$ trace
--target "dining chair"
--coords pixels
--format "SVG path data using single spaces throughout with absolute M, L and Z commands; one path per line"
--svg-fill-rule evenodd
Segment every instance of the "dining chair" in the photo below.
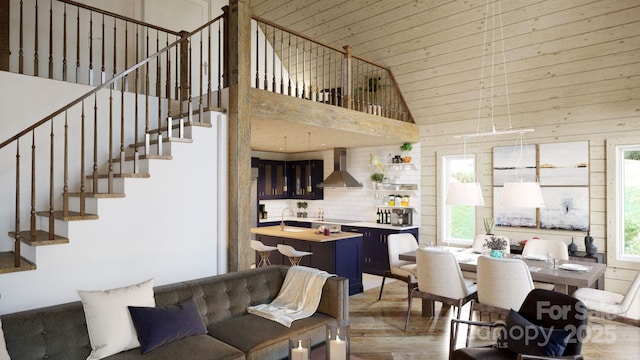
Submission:
M 272 251 L 277 250 L 277 247 L 272 246 L 268 246 L 258 240 L 251 240 L 250 247 L 259 254 L 260 260 L 256 266 L 257 267 L 262 267 L 266 266 L 271 265 L 270 259 L 269 258 Z
M 277 244 L 277 248 L 280 253 L 288 258 L 292 266 L 299 265 L 300 261 L 301 261 L 302 257 L 313 254 L 312 252 L 300 251 L 296 250 L 296 249 L 289 245 L 281 244 Z
M 387 238 L 387 244 L 390 270 L 384 271 L 378 299 L 380 301 L 384 288 L 386 277 L 394 278 L 407 283 L 407 292 L 410 298 L 411 290 L 417 286 L 417 276 L 416 263 L 399 259 L 399 255 L 402 253 L 414 251 L 419 247 L 417 240 L 411 233 L 400 233 L 396 234 L 390 234 Z
M 564 242 L 559 240 L 539 239 L 532 239 L 527 241 L 523 249 L 522 254 L 523 257 L 534 257 L 555 258 L 563 260 L 569 260 L 568 247 Z M 552 284 L 541 282 L 534 282 L 534 287 L 550 290 L 554 290 L 554 284 Z
M 587 318 L 585 314 L 587 310 L 585 304 L 570 295 L 542 289 L 534 289 L 527 294 L 518 311 L 510 310 L 507 317 L 506 321 L 493 322 L 471 321 L 456 319 L 451 319 L 450 342 L 450 360 L 488 359 L 583 359 L 581 352 L 582 344 L 586 334 Z M 463 324 L 473 327 L 479 326 L 487 329 L 500 328 L 502 331 L 497 340 L 486 346 L 468 347 L 468 341 L 466 347 L 456 349 L 457 339 L 457 327 Z M 490 334 L 490 331 L 483 331 L 478 334 Z M 563 309 L 560 314 L 557 309 Z
M 527 265 L 523 260 L 512 258 L 495 258 L 483 255 L 477 258 L 477 281 L 478 301 L 472 304 L 472 310 L 476 310 L 480 312 L 487 312 L 490 314 L 507 315 L 510 309 L 519 309 L 527 295 L 534 287 L 533 281 Z
M 524 256 L 538 256 L 555 258 L 563 260 L 569 260 L 568 247 L 564 242 L 559 240 L 539 239 L 532 239 L 528 240 L 523 249 L 522 254 Z
M 416 251 L 416 258 L 418 287 L 412 289 L 410 293 L 407 314 L 405 324 L 405 331 L 407 331 L 411 312 L 412 300 L 415 297 L 433 301 L 437 301 L 457 308 L 456 319 L 460 319 L 461 309 L 464 305 L 473 299 L 477 299 L 477 285 L 472 281 L 463 277 L 460 267 L 454 254 L 445 250 L 440 250 L 433 248 L 418 248 Z M 468 318 L 471 319 L 471 310 Z M 433 312 L 433 302 L 432 304 L 432 314 Z
M 640 315 L 640 273 L 637 273 L 627 292 L 623 294 L 602 290 L 590 288 L 579 288 L 572 295 L 585 303 L 588 309 L 599 313 L 610 314 L 616 317 L 621 317 L 619 321 L 632 323 L 638 326 Z

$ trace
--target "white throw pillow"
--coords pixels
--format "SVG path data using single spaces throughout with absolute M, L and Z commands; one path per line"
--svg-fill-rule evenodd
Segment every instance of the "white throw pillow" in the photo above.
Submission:
M 0 321 L 0 360 L 10 360 L 10 359 L 6 346 L 2 325 L 1 318 Z
M 102 291 L 78 291 L 83 305 L 92 351 L 87 360 L 101 359 L 120 352 L 140 346 L 135 329 L 128 310 L 127 306 L 138 306 L 155 307 L 155 302 L 153 288 L 153 278 L 144 282 L 130 286 Z

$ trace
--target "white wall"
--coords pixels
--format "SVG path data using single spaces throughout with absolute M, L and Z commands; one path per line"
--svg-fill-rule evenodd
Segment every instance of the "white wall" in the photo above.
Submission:
M 69 244 L 42 246 L 35 249 L 23 245 L 24 252 L 36 258 L 37 270 L 0 275 L 0 313 L 9 313 L 21 310 L 77 300 L 76 289 L 104 289 L 128 284 L 154 277 L 157 285 L 218 274 L 218 251 L 226 245 L 217 243 L 224 225 L 219 225 L 218 193 L 226 181 L 226 173 L 219 173 L 219 158 L 225 158 L 227 154 L 219 154 L 218 144 L 227 138 L 223 127 L 218 127 L 218 120 L 214 119 L 214 128 L 197 128 L 193 130 L 194 143 L 190 144 L 171 144 L 172 160 L 156 160 L 149 165 L 150 179 L 127 179 L 124 185 L 125 198 L 98 200 L 97 211 L 100 219 L 71 222 L 67 231 L 59 222 L 56 227 L 68 234 Z M 63 103 L 87 90 L 84 86 L 1 72 L 0 77 L 0 107 L 7 118 L 13 120 L 0 123 L 0 130 L 3 140 Z M 0 209 L 0 240 L 4 252 L 14 243 L 6 234 L 11 231 L 14 217 L 14 200 L 5 198 Z M 3 163 L 3 176 L 9 175 L 11 167 Z M 6 159 L 7 148 L 0 151 L 0 159 Z M 9 180 L 3 179 L 2 184 L 13 184 Z M 8 157 L 15 159 L 11 149 Z

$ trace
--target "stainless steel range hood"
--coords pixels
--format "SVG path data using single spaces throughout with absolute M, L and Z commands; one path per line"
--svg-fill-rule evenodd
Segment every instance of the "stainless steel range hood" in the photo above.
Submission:
M 319 186 L 326 188 L 349 187 L 354 188 L 352 187 L 362 188 L 363 184 L 359 182 L 345 170 L 347 166 L 346 157 L 346 148 L 334 148 L 334 170 Z

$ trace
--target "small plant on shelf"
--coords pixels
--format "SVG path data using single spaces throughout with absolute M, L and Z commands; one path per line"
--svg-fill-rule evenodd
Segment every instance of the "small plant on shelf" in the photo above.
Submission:
M 410 155 L 408 154 L 412 149 L 412 144 L 408 142 L 404 142 L 400 147 L 400 151 L 401 150 L 403 154 L 401 158 L 403 163 L 410 163 L 412 159 Z
M 374 182 L 378 183 L 382 183 L 382 182 L 384 178 L 384 174 L 382 173 L 373 173 L 371 176 L 371 180 Z

